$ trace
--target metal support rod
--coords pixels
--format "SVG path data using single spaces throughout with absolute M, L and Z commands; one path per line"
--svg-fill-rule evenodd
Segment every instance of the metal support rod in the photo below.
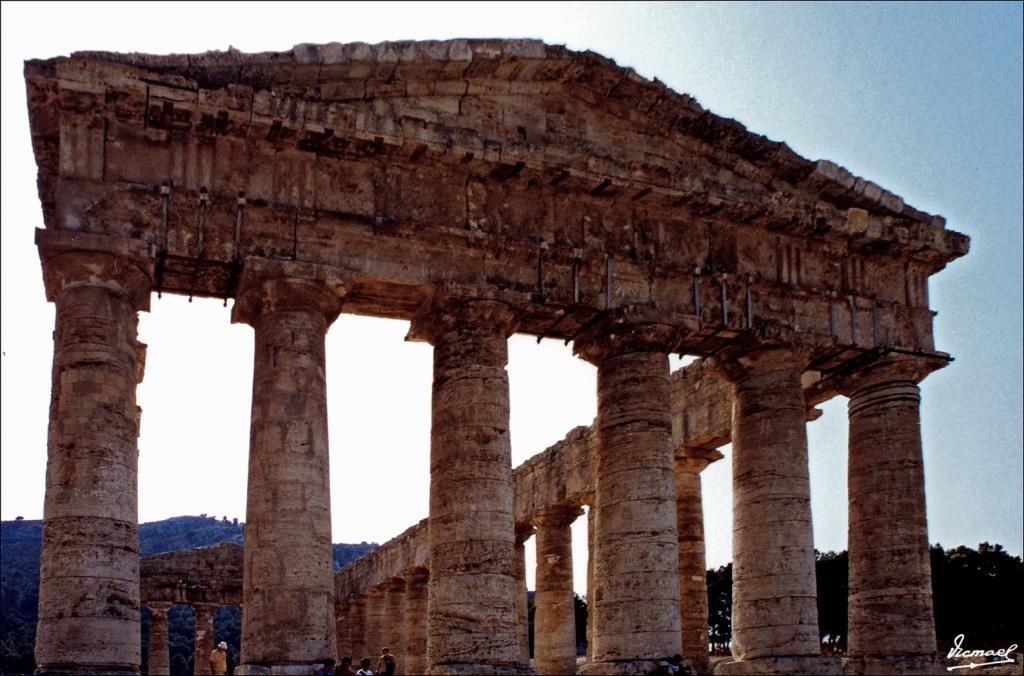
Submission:
M 581 252 L 579 248 L 574 248 L 573 252 L 572 267 L 572 302 L 573 306 L 577 305 L 580 299 L 579 276 L 581 256 Z
M 872 331 L 872 343 L 873 347 L 878 347 L 878 332 L 877 309 L 876 297 L 872 294 L 871 299 L 871 309 Z
M 247 203 L 244 192 L 240 192 L 237 199 L 236 220 L 233 247 L 233 252 L 232 259 L 237 262 L 239 258 L 239 251 L 244 209 Z
M 849 301 L 851 320 L 851 343 L 856 345 L 857 341 L 856 320 L 856 307 L 854 295 L 849 295 Z
M 537 277 L 537 289 L 543 298 L 544 290 L 544 261 L 545 253 L 548 247 L 547 243 L 542 240 L 539 247 Z
M 700 272 L 700 266 L 695 266 L 693 274 L 693 309 L 698 321 L 698 327 L 701 322 L 701 307 Z
M 749 329 L 753 328 L 753 314 L 752 291 L 752 276 L 747 274 L 746 297 L 746 328 Z
M 612 289 L 613 267 L 613 255 L 609 252 L 606 256 L 606 309 L 612 309 Z
M 189 291 L 188 301 L 191 303 L 192 301 L 199 268 L 204 250 L 204 235 L 206 215 L 206 211 L 208 204 L 208 192 L 204 186 L 200 189 L 198 209 L 197 207 L 198 238 L 196 258 L 192 273 Z
M 722 315 L 722 326 L 728 326 L 728 301 L 727 292 L 726 277 L 723 273 L 720 278 L 721 299 Z
M 829 307 L 830 329 L 830 334 L 833 338 L 837 336 L 836 315 L 834 300 L 837 292 L 831 291 L 828 298 Z

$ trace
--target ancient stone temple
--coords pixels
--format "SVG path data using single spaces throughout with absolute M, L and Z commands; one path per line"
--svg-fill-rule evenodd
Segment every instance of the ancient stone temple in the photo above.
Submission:
M 232 320 L 253 327 L 255 361 L 242 584 L 243 634 L 239 674 L 305 674 L 316 659 L 394 646 L 406 674 L 562 673 L 575 667 L 569 525 L 587 506 L 590 613 L 585 674 L 644 673 L 677 651 L 702 670 L 708 667 L 699 472 L 731 441 L 734 489 L 733 657 L 717 673 L 854 673 L 933 668 L 934 650 L 917 383 L 951 358 L 934 347 L 927 278 L 967 251 L 968 239 L 876 185 L 826 161 L 810 161 L 603 57 L 527 40 L 454 40 L 443 42 L 301 45 L 282 53 L 157 56 L 90 52 L 24 65 L 44 227 L 36 232 L 48 299 L 57 305 L 36 659 L 41 673 L 138 673 L 140 664 L 136 387 L 146 364 L 135 323 L 155 292 L 233 299 Z M 340 312 L 409 320 L 411 338 L 434 346 L 430 501 L 427 521 L 337 576 L 332 573 L 324 335 Z M 850 650 L 845 664 L 819 654 L 805 424 L 813 405 L 839 393 L 850 398 Z M 510 460 L 507 339 L 516 333 L 563 340 L 597 369 L 598 420 L 514 472 Z M 535 535 L 538 543 L 537 640 L 532 666 L 526 644 L 523 541 Z M 669 375 L 669 354 L 701 357 L 684 372 Z

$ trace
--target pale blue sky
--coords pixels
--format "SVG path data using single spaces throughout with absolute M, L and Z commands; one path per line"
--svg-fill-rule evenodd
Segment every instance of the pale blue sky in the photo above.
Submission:
M 936 311 L 936 345 L 957 360 L 923 383 L 923 417 L 930 538 L 947 546 L 999 541 L 1016 555 L 1022 551 L 1022 144 L 1022 4 L 792 4 L 646 4 L 366 5 L 241 3 L 222 6 L 176 4 L 166 5 L 3 5 L 2 308 L 2 518 L 41 516 L 53 311 L 45 301 L 31 230 L 41 224 L 27 125 L 20 61 L 86 49 L 167 53 L 235 47 L 244 51 L 285 50 L 295 43 L 465 37 L 535 37 L 602 54 L 696 97 L 704 106 L 790 146 L 805 157 L 831 159 L 895 192 L 915 207 L 947 217 L 949 227 L 972 236 L 972 252 L 932 279 L 931 304 Z M 140 515 L 143 521 L 184 513 L 243 516 L 251 370 L 251 328 L 230 325 L 221 305 L 164 297 L 140 323 L 141 338 L 150 345 L 147 375 L 138 395 L 144 410 L 140 455 Z M 426 515 L 430 348 L 402 342 L 405 325 L 343 316 L 328 336 L 335 541 L 386 540 Z M 515 461 L 519 463 L 594 416 L 594 372 L 557 343 L 516 337 L 511 343 L 512 433 Z M 835 400 L 809 429 L 816 547 L 841 550 L 846 544 L 846 400 Z M 709 565 L 731 559 L 731 500 L 728 457 L 704 474 Z M 385 474 L 405 497 L 382 506 L 375 498 Z

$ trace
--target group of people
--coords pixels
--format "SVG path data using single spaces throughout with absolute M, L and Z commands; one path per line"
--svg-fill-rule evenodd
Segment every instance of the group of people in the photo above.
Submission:
M 318 663 L 313 672 L 314 676 L 394 676 L 397 671 L 397 663 L 395 658 L 388 647 L 384 647 L 381 654 L 377 659 L 376 670 L 374 670 L 373 660 L 369 658 L 361 658 L 358 670 L 353 670 L 352 657 L 343 657 L 340 663 L 336 663 L 332 658 L 325 658 Z M 221 676 L 227 674 L 227 642 L 220 642 L 212 652 L 210 658 L 211 673 L 215 676 Z
M 394 676 L 397 671 L 397 663 L 395 658 L 388 647 L 384 647 L 374 666 L 372 658 L 361 658 L 358 670 L 353 670 L 352 657 L 343 657 L 338 664 L 331 658 L 323 659 L 314 671 L 314 676 Z
M 693 669 L 686 664 L 683 656 L 679 654 L 658 661 L 654 670 L 650 672 L 652 676 L 687 676 L 694 673 Z

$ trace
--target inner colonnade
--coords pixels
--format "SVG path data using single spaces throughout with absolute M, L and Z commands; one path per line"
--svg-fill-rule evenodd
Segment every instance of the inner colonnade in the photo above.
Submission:
M 403 646 L 405 663 L 432 674 L 526 673 L 522 542 L 534 531 L 538 540 L 538 671 L 568 669 L 566 534 L 581 505 L 590 505 L 589 654 L 581 674 L 641 673 L 678 651 L 699 663 L 707 641 L 696 571 L 703 569 L 698 475 L 724 437 L 698 438 L 714 411 L 727 411 L 733 470 L 733 657 L 715 673 L 833 673 L 933 669 L 935 653 L 919 423 L 919 380 L 950 360 L 933 345 L 927 278 L 967 251 L 968 239 L 874 184 L 826 161 L 813 162 L 601 57 L 529 40 L 456 40 L 437 42 L 298 46 L 287 52 L 247 55 L 233 51 L 184 56 L 90 53 L 26 63 L 30 118 L 45 226 L 36 233 L 48 299 L 57 305 L 36 659 L 41 673 L 136 673 L 140 667 L 136 385 L 144 374 L 145 348 L 136 338 L 137 313 L 148 309 L 152 291 L 235 299 L 231 319 L 253 327 L 255 352 L 242 591 L 242 674 L 305 673 L 321 657 L 382 643 Z M 335 577 L 331 565 L 324 337 L 341 311 L 410 321 L 409 338 L 433 345 L 430 503 L 412 557 L 386 559 L 390 544 Z M 598 415 L 587 439 L 589 473 L 579 492 L 519 509 L 539 489 L 511 468 L 506 340 L 515 333 L 562 339 L 597 369 Z M 850 650 L 844 662 L 819 655 L 805 427 L 808 407 L 840 393 L 850 397 Z M 698 355 L 693 381 L 669 375 L 669 354 Z M 704 407 L 677 394 L 689 387 L 717 405 Z M 558 465 L 563 489 L 580 465 Z

